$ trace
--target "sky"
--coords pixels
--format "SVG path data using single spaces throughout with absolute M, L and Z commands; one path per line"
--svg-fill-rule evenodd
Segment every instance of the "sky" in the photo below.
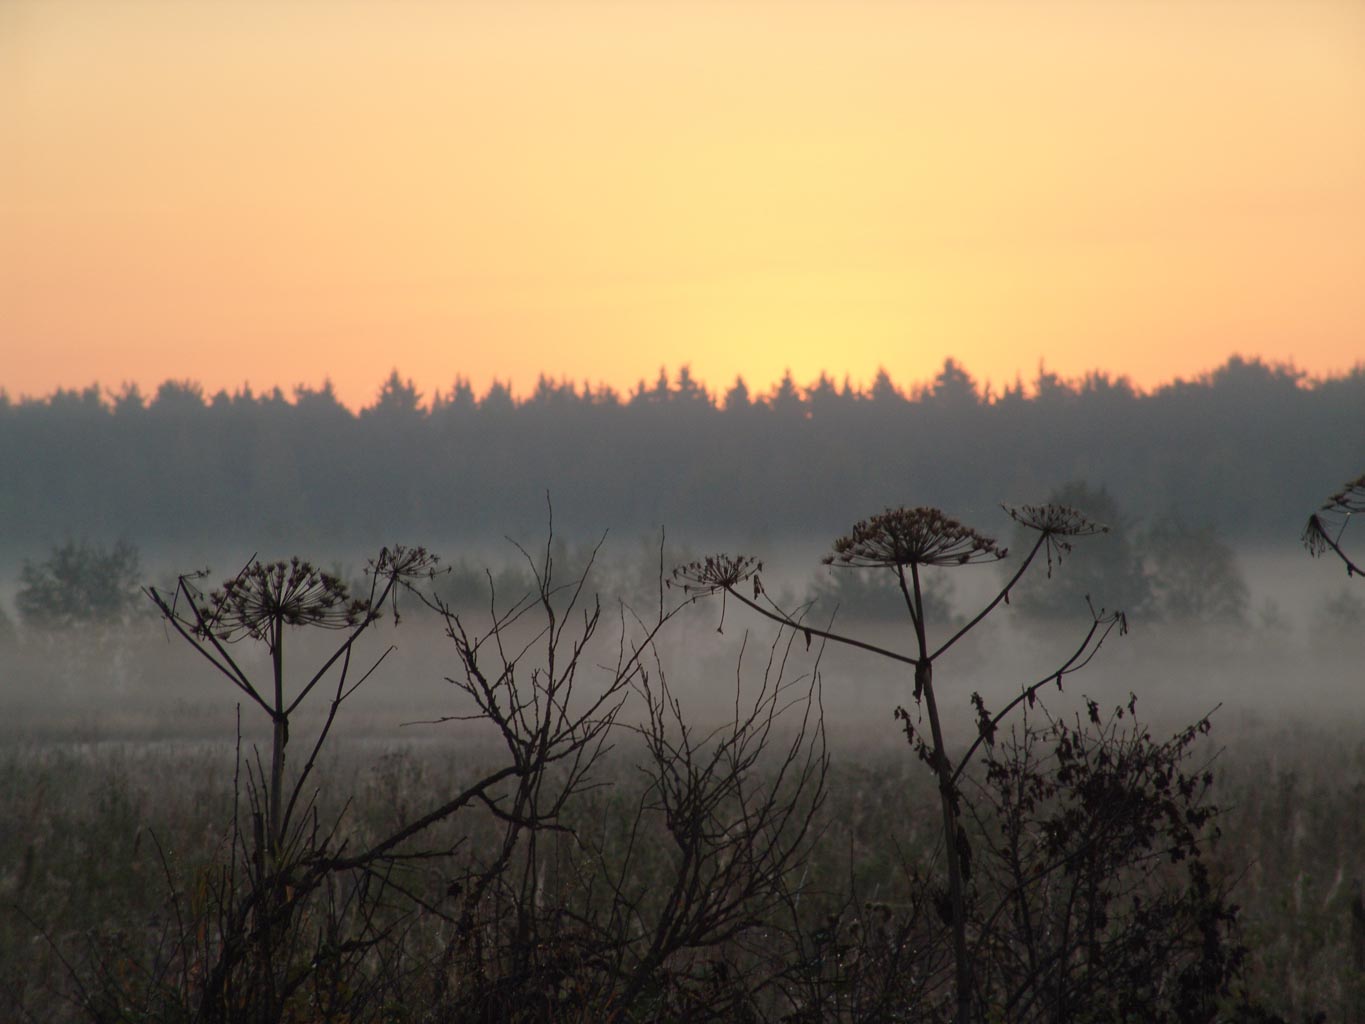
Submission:
M 270 0 L 0 0 L 0 386 L 13 397 L 84 385 L 192 379 L 211 390 L 332 383 L 346 403 L 367 405 L 394 367 L 429 396 L 464 375 L 481 391 L 498 378 L 525 395 L 541 374 L 621 389 L 685 364 L 715 390 L 741 375 L 760 392 L 788 370 L 803 384 L 824 371 L 864 383 L 884 367 L 899 384 L 927 380 L 950 355 L 982 381 L 1032 380 L 1041 362 L 1066 378 L 1099 368 L 1146 387 L 1211 370 L 1233 353 L 1292 363 L 1313 375 L 1345 372 L 1365 358 L 1365 10 L 1359 0 L 1086 0 L 1082 2 L 583 0 Z

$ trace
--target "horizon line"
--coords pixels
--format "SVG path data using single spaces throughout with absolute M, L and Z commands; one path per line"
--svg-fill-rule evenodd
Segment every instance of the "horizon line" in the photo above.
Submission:
M 293 406 L 304 396 L 328 397 L 355 416 L 379 406 L 386 394 L 396 388 L 415 393 L 415 410 L 430 413 L 456 400 L 457 394 L 480 405 L 492 396 L 497 401 L 508 400 L 516 407 L 527 405 L 546 390 L 574 399 L 624 405 L 658 396 L 687 395 L 705 400 L 719 410 L 735 388 L 742 388 L 750 405 L 769 404 L 787 393 L 808 402 L 813 394 L 827 386 L 840 396 L 868 400 L 888 384 L 892 393 L 907 401 L 919 401 L 934 394 L 934 385 L 952 376 L 961 384 L 969 384 L 979 405 L 990 405 L 1007 398 L 1037 399 L 1045 385 L 1078 392 L 1095 385 L 1129 392 L 1135 397 L 1149 397 L 1178 386 L 1209 386 L 1220 373 L 1242 367 L 1293 380 L 1298 388 L 1311 389 L 1322 384 L 1365 374 L 1365 359 L 1358 359 L 1347 369 L 1315 376 L 1297 367 L 1293 359 L 1277 360 L 1232 353 L 1216 366 L 1191 377 L 1174 376 L 1146 389 L 1134 383 L 1128 374 L 1095 368 L 1069 378 L 1048 370 L 1042 358 L 1035 377 L 1026 383 L 1017 371 L 1012 381 L 997 389 L 992 378 L 977 379 L 956 357 L 946 357 L 937 374 L 903 387 L 881 365 L 869 380 L 854 382 L 850 371 L 838 378 L 825 369 L 806 385 L 797 383 L 789 368 L 765 390 L 754 389 L 740 373 L 727 385 L 716 389 L 692 375 L 690 361 L 680 363 L 671 375 L 665 362 L 651 384 L 642 376 L 628 392 L 601 381 L 538 372 L 534 385 L 517 392 L 511 378 L 493 377 L 477 398 L 469 376 L 456 372 L 447 392 L 437 388 L 427 395 L 395 367 L 385 374 L 368 405 L 352 405 L 337 396 L 331 374 L 324 374 L 321 384 L 295 383 L 287 389 L 277 383 L 257 389 L 248 378 L 233 390 L 221 385 L 213 389 L 192 377 L 165 376 L 148 392 L 143 393 L 140 382 L 125 380 L 117 390 L 96 380 L 85 386 L 58 385 L 42 396 L 21 392 L 15 397 L 0 383 L 0 407 L 47 404 L 67 394 L 87 400 L 93 390 L 103 405 L 114 406 L 133 399 L 146 408 L 167 385 L 196 396 L 207 406 L 218 400 L 281 400 Z

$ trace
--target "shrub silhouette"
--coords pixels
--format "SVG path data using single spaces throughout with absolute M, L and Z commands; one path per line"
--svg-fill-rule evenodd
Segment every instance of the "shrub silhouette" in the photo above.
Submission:
M 139 552 L 131 543 L 120 541 L 110 549 L 97 544 L 71 541 L 53 548 L 44 561 L 35 563 L 26 559 L 22 566 L 16 602 L 21 621 L 26 628 L 51 633 L 90 630 L 117 630 L 127 625 L 141 605 L 141 569 Z

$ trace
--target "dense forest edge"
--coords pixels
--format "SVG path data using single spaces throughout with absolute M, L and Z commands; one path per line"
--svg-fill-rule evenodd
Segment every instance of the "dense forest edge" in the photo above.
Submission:
M 10 558 L 72 537 L 172 544 L 212 537 L 225 543 L 371 547 L 396 535 L 462 540 L 536 529 L 550 492 L 562 530 L 648 532 L 662 524 L 702 537 L 726 536 L 733 523 L 758 524 L 759 540 L 831 535 L 856 513 L 900 503 L 936 505 L 979 521 L 1002 500 L 1033 502 L 1071 480 L 1105 488 L 1127 515 L 1146 520 L 1173 513 L 1237 541 L 1286 536 L 1300 518 L 1304 502 L 1354 471 L 1365 435 L 1365 363 L 1340 376 L 1311 379 L 1293 367 L 1234 356 L 1210 373 L 1143 392 L 1125 378 L 1094 372 L 1071 382 L 1042 369 L 1031 385 L 983 386 L 952 358 L 930 382 L 903 390 L 883 370 L 866 389 L 823 376 L 802 388 L 788 375 L 767 394 L 752 395 L 741 379 L 723 393 L 711 391 L 684 368 L 626 393 L 545 378 L 521 400 L 500 382 L 479 397 L 464 377 L 428 398 L 394 370 L 371 405 L 353 413 L 330 386 L 212 394 L 192 381 L 166 380 L 149 396 L 130 384 L 113 393 L 94 385 L 37 398 L 0 396 L 0 524 Z

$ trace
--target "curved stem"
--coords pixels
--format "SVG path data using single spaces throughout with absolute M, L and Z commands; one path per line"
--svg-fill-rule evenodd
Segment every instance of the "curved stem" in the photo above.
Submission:
M 825 639 L 871 652 L 901 663 L 916 665 L 918 659 L 907 655 L 802 623 L 782 614 L 767 609 L 730 587 L 723 587 L 724 592 L 766 617 L 787 627 Z
M 1056 671 L 1045 676 L 1037 682 L 1026 687 L 996 714 L 989 719 L 992 730 L 1013 710 L 1047 684 L 1060 681 L 1064 676 L 1083 669 L 1095 655 L 1111 631 L 1122 619 L 1120 612 L 1106 618 L 1095 619 L 1079 647 Z M 954 783 L 961 777 L 972 756 L 979 748 L 991 730 L 985 730 L 980 733 L 959 762 L 953 776 Z M 1101 626 L 1106 628 L 1091 648 L 1091 641 Z
M 934 660 L 943 653 L 983 620 L 988 615 L 1007 597 L 1010 591 L 1018 582 L 1048 538 L 1048 533 L 1041 533 L 1033 548 L 1023 561 L 1015 573 L 990 603 L 985 606 L 982 610 L 941 645 L 929 656 Z

